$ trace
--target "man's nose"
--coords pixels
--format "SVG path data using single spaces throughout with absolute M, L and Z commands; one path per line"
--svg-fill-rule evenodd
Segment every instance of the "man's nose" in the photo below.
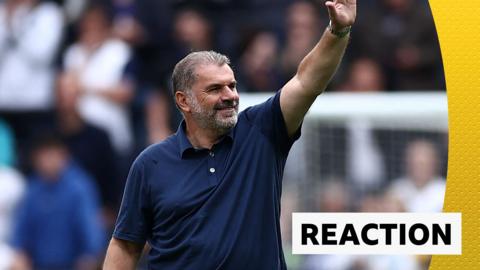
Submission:
M 222 99 L 225 100 L 238 100 L 239 96 L 237 90 L 236 92 L 236 88 L 230 88 L 229 86 L 225 86 L 224 89 L 224 91 L 222 91 Z

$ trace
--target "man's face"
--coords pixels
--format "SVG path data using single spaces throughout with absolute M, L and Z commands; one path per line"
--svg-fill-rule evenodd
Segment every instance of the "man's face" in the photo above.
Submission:
M 220 134 L 224 134 L 234 127 L 237 122 L 238 112 L 239 96 L 236 89 L 236 83 L 232 69 L 226 64 L 222 66 L 214 65 L 201 65 L 196 68 L 196 80 L 192 87 L 191 91 L 187 94 L 191 109 L 191 115 L 193 119 L 200 127 L 213 130 Z

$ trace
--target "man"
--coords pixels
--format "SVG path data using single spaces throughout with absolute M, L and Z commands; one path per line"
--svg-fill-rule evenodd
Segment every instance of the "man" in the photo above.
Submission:
M 397 179 L 393 180 L 388 195 L 397 200 L 404 208 L 408 212 L 441 212 L 443 208 L 445 190 L 446 186 L 446 180 L 440 174 L 439 169 L 440 159 L 435 144 L 431 141 L 424 139 L 417 139 L 408 143 L 406 147 L 404 160 L 405 172 L 404 176 Z
M 305 58 L 300 65 L 297 74 L 272 98 L 237 115 L 239 98 L 236 88 L 236 82 L 227 57 L 214 52 L 201 52 L 191 53 L 176 65 L 172 77 L 175 101 L 184 116 L 184 120 L 176 134 L 144 151 L 134 163 L 128 178 L 123 200 L 115 231 L 107 252 L 104 269 L 134 269 L 146 241 L 152 246 L 148 256 L 149 268 L 154 269 L 286 269 L 281 243 L 280 226 L 280 199 L 283 170 L 289 149 L 300 134 L 299 130 L 304 116 L 315 99 L 324 89 L 337 68 L 348 41 L 348 32 L 356 17 L 356 0 L 351 0 L 326 2 L 332 22 L 317 45 Z

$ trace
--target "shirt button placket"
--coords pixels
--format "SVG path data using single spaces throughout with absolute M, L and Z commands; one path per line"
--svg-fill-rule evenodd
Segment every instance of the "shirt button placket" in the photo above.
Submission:
M 214 157 L 215 155 L 213 151 L 209 151 L 208 154 L 209 155 L 208 162 L 208 168 L 207 166 L 209 173 L 209 182 L 212 184 L 216 185 L 218 182 L 218 181 L 216 173 L 216 166 Z

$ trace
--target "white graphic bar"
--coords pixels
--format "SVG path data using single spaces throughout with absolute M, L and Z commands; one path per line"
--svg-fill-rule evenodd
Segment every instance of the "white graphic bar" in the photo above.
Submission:
M 292 213 L 292 254 L 417 254 L 460 255 L 462 251 L 461 213 Z

